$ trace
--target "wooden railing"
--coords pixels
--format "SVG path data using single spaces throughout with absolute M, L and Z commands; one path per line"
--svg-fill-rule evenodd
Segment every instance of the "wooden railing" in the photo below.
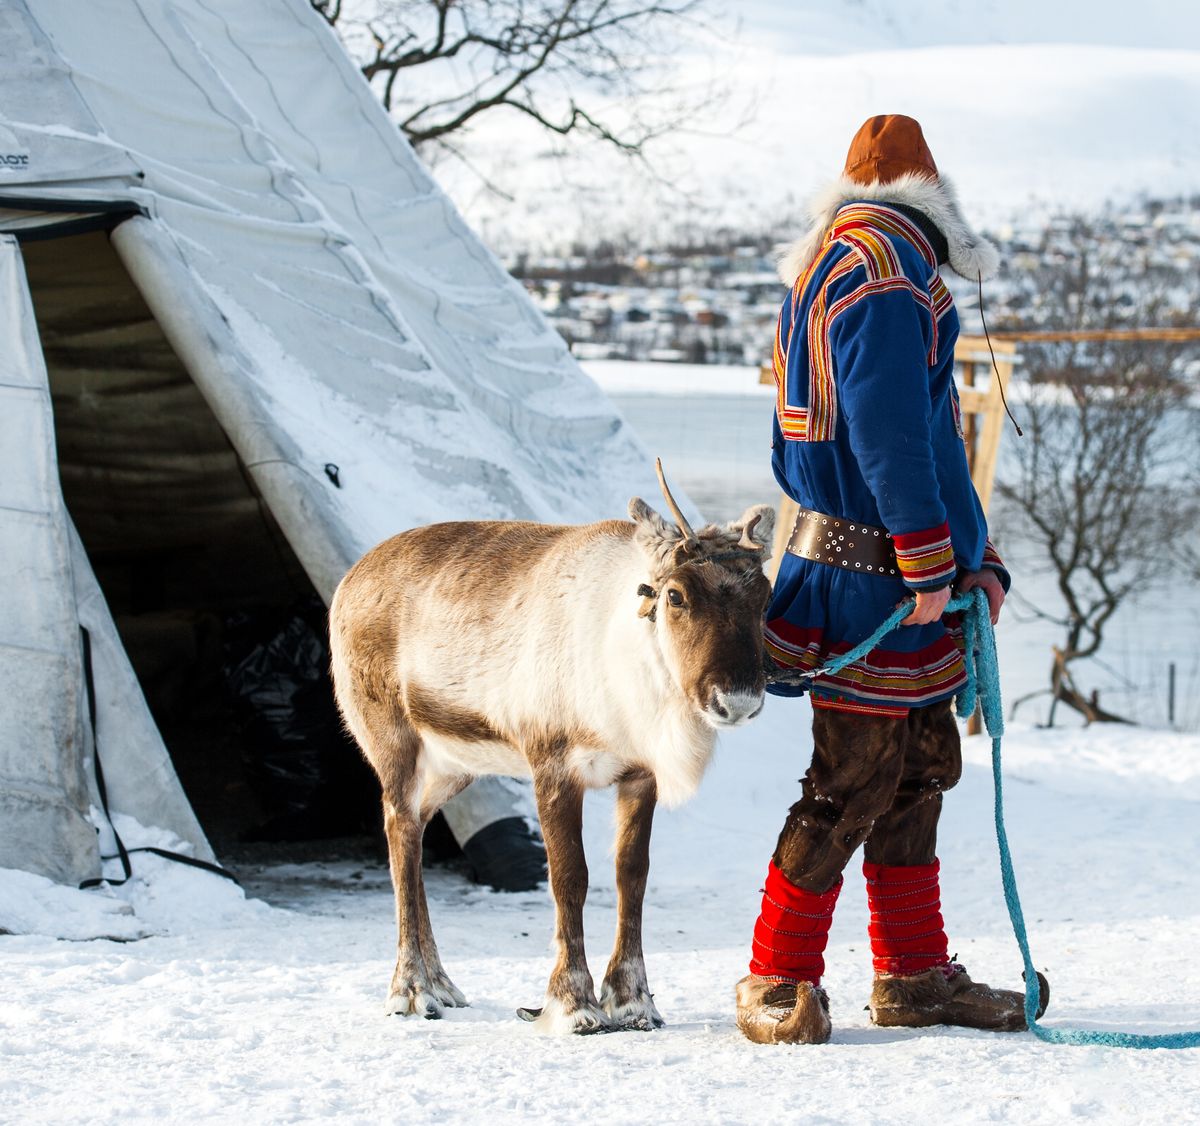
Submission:
M 992 370 L 992 356 L 984 337 L 959 336 L 955 350 L 956 373 L 959 377 L 959 389 L 964 439 L 971 476 L 985 513 L 989 510 L 994 483 L 999 446 L 1006 419 L 1002 395 L 1007 390 L 1014 367 L 1018 361 L 1016 342 L 1008 339 L 993 339 L 992 346 L 995 356 L 995 370 Z

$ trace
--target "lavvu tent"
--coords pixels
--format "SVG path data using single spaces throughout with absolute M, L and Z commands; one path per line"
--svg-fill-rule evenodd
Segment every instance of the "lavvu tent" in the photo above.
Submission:
M 75 883 L 99 872 L 93 735 L 102 753 L 111 809 L 176 834 L 200 859 L 213 857 L 144 695 L 195 692 L 194 664 L 171 656 L 204 647 L 202 622 L 233 609 L 274 604 L 309 590 L 327 602 L 344 571 L 370 546 L 404 528 L 442 519 L 489 518 L 583 521 L 621 514 L 631 493 L 655 491 L 645 452 L 538 312 L 437 188 L 308 0 L 0 0 L 0 543 L 0 864 Z M 446 818 L 460 839 L 519 810 L 509 784 L 485 780 L 458 798 Z M 90 692 L 81 627 L 90 641 Z

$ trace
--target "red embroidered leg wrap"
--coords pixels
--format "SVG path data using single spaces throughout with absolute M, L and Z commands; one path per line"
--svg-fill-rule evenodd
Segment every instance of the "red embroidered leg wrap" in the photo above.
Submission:
M 824 953 L 835 905 L 842 886 L 842 879 L 826 893 L 809 892 L 792 884 L 772 860 L 769 866 L 759 918 L 755 924 L 749 970 L 752 974 L 773 979 L 818 984 L 824 971 Z
M 939 863 L 936 859 L 929 865 L 887 866 L 863 862 L 870 913 L 869 933 L 875 973 L 901 976 L 911 976 L 948 963 L 948 942 L 940 909 Z

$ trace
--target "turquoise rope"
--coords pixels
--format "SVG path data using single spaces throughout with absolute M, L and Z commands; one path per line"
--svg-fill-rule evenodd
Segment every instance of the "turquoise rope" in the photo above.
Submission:
M 1021 952 L 1025 975 L 1024 1010 L 1029 1029 L 1041 1040 L 1054 1043 L 1147 1049 L 1158 1048 L 1174 1049 L 1200 1047 L 1200 1030 L 1155 1035 L 1043 1027 L 1038 1021 L 1039 987 L 1033 964 L 1004 822 L 1001 759 L 1001 739 L 1004 729 L 997 653 L 987 597 L 979 588 L 952 598 L 945 609 L 962 613 L 967 683 L 955 701 L 960 718 L 973 715 L 977 702 L 981 705 L 985 727 L 992 740 L 992 763 L 995 799 L 994 814 L 1004 892 L 1011 924 Z M 910 599 L 897 608 L 868 639 L 822 668 L 807 674 L 807 678 L 838 671 L 869 653 L 910 614 L 916 602 Z

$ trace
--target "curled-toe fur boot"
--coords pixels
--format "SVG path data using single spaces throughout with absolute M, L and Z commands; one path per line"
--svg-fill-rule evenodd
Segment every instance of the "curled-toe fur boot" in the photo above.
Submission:
M 921 1027 L 944 1024 L 998 1031 L 1021 1031 L 1026 1029 L 1023 994 L 1014 991 L 995 989 L 985 984 L 974 982 L 960 963 L 951 962 L 913 976 L 877 975 L 874 982 L 869 1008 L 872 1020 L 876 1025 L 891 1027 Z M 1044 1012 L 1049 998 L 1049 988 L 1046 979 L 1038 973 L 1040 996 L 1038 1017 Z
M 736 986 L 737 1014 L 736 1019 L 738 1027 L 749 1040 L 758 1043 L 794 1043 L 817 1044 L 828 1042 L 831 1032 L 828 997 L 822 988 L 803 981 L 794 983 L 747 974 Z

